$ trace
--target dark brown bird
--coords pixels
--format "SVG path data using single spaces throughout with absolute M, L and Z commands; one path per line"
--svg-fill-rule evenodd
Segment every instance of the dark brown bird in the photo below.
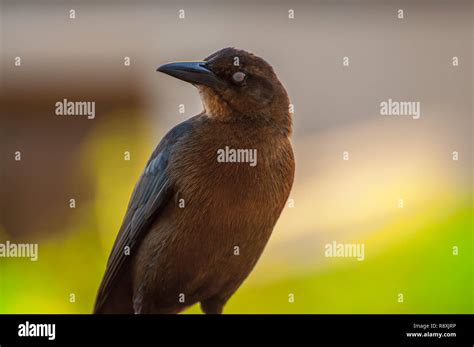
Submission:
M 265 60 L 245 51 L 226 47 L 200 62 L 172 63 L 161 66 L 158 71 L 191 83 L 198 88 L 204 108 L 203 112 L 178 125 L 168 132 L 154 151 L 132 195 L 123 223 L 113 247 L 95 304 L 95 313 L 177 313 L 189 306 L 199 302 L 204 313 L 221 313 L 225 304 L 249 274 L 258 260 L 287 201 L 294 178 L 294 159 L 290 139 L 292 124 L 287 93 L 271 67 Z

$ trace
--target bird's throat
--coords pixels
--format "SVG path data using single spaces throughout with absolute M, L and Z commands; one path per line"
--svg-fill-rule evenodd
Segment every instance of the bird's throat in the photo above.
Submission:
M 224 119 L 229 118 L 235 115 L 235 111 L 217 92 L 206 86 L 199 86 L 199 91 L 204 110 L 207 115 L 216 118 L 220 118 Z

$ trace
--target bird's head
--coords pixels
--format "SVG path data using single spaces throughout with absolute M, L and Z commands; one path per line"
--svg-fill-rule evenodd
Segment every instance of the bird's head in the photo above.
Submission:
M 195 85 L 199 90 L 206 114 L 213 117 L 219 117 L 224 120 L 239 119 L 251 119 L 271 123 L 287 134 L 291 132 L 291 118 L 289 112 L 289 100 L 285 89 L 279 80 L 270 64 L 261 58 L 243 50 L 232 48 L 225 48 L 209 56 L 202 61 L 190 62 L 180 62 L 165 64 L 158 68 L 159 71 Z

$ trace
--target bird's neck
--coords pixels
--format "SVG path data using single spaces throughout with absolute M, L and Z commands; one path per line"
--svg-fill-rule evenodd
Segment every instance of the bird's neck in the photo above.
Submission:
M 209 92 L 205 89 L 200 89 L 200 94 L 205 114 L 213 119 L 225 122 L 234 122 L 238 121 L 249 122 L 256 124 L 264 123 L 276 129 L 280 133 L 286 136 L 290 136 L 292 131 L 292 118 L 289 109 L 289 102 L 286 97 L 287 103 L 283 102 L 280 104 L 268 109 L 267 113 L 257 114 L 254 115 L 241 113 L 232 108 L 230 104 L 228 103 L 215 93 Z
M 200 88 L 199 90 L 202 103 L 204 108 L 204 112 L 209 116 L 214 118 L 231 119 L 235 112 L 229 104 L 223 100 L 220 96 L 215 93 L 210 91 L 206 88 Z

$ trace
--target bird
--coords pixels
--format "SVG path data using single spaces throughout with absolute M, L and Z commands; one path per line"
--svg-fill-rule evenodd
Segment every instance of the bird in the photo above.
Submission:
M 173 127 L 162 139 L 153 152 L 133 191 L 128 207 L 108 260 L 105 272 L 97 294 L 94 310 L 95 314 L 177 314 L 198 302 L 204 314 L 221 314 L 225 305 L 255 267 L 288 200 L 294 179 L 295 163 L 291 140 L 292 128 L 292 116 L 288 94 L 270 64 L 260 57 L 241 49 L 230 47 L 219 50 L 201 61 L 175 62 L 160 66 L 157 71 L 194 85 L 198 90 L 204 111 Z

